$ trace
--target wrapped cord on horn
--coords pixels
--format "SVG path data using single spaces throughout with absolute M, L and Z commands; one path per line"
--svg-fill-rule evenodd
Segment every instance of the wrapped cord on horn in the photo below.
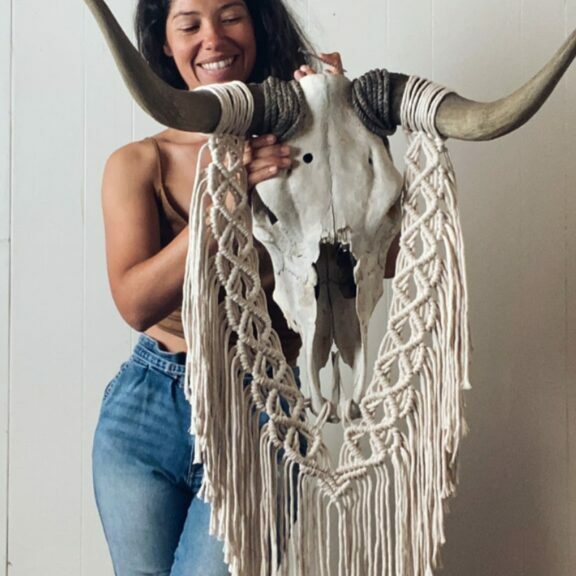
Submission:
M 287 140 L 297 132 L 304 118 L 305 111 L 303 91 L 298 81 L 285 82 L 273 77 L 269 77 L 260 85 L 264 95 L 264 119 L 261 134 L 271 133 L 276 135 L 281 140 Z
M 358 116 L 367 129 L 384 139 L 394 133 L 396 129 L 390 111 L 390 76 L 387 70 L 380 69 L 370 71 L 352 82 L 352 106 Z

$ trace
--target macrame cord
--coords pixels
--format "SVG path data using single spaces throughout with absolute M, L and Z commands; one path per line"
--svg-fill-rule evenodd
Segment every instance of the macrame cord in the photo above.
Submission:
M 468 326 L 463 247 L 457 212 L 453 171 L 444 143 L 434 127 L 435 110 L 448 92 L 426 81 L 410 77 L 402 105 L 402 123 L 408 134 L 401 242 L 388 325 L 369 386 L 359 405 L 361 418 L 344 421 L 344 439 L 337 467 L 332 466 L 321 433 L 329 414 L 328 402 L 314 418 L 306 411 L 310 404 L 298 387 L 270 321 L 251 232 L 251 216 L 243 164 L 244 140 L 254 110 L 250 91 L 241 83 L 205 87 L 219 97 L 223 111 L 220 125 L 207 144 L 212 163 L 197 181 L 191 202 L 189 248 L 184 286 L 183 319 L 187 347 L 186 394 L 191 403 L 196 459 L 205 466 L 201 497 L 212 503 L 211 532 L 222 539 L 231 573 L 237 576 L 307 574 L 329 576 L 332 547 L 338 554 L 338 576 L 431 576 L 439 563 L 439 550 L 444 541 L 443 521 L 445 500 L 454 492 L 457 479 L 456 456 L 464 429 L 461 390 L 468 387 Z M 286 99 L 302 106 L 296 88 Z M 338 541 L 330 544 L 336 529 Z

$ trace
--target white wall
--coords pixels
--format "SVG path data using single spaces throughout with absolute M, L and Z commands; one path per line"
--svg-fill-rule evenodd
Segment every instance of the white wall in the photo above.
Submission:
M 0 562 L 7 556 L 10 576 L 110 576 L 112 572 L 92 495 L 90 461 L 91 441 L 103 388 L 130 350 L 134 337 L 113 308 L 106 277 L 99 189 L 104 159 L 116 147 L 154 131 L 154 124 L 133 106 L 93 20 L 80 0 L 0 0 Z M 576 229 L 576 64 L 537 117 L 516 133 L 492 143 L 450 143 L 460 183 L 462 217 L 467 248 L 474 354 L 472 372 L 474 390 L 467 395 L 470 435 L 463 445 L 461 485 L 448 519 L 445 575 L 571 576 L 576 570 Z M 321 51 L 340 50 L 351 78 L 377 66 L 430 77 L 473 99 L 488 100 L 510 93 L 541 66 L 576 25 L 576 0 L 364 0 L 299 0 L 294 3 Z M 126 30 L 131 26 L 131 6 L 124 0 L 110 0 L 110 5 Z M 393 149 L 402 150 L 400 134 Z
M 9 287 L 10 253 L 10 115 L 11 70 L 10 65 L 11 7 L 10 0 L 0 0 L 0 72 L 0 558 L 1 574 L 6 562 L 7 533 L 8 461 L 8 442 L 9 412 L 8 408 L 9 356 Z

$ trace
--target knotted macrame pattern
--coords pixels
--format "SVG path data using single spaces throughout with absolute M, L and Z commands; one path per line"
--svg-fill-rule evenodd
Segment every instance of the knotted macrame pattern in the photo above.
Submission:
M 272 327 L 258 271 L 258 257 L 252 240 L 250 207 L 242 162 L 247 125 L 222 127 L 207 143 L 212 161 L 194 191 L 190 215 L 190 242 L 184 290 L 183 320 L 188 347 L 186 389 L 192 408 L 197 460 L 205 464 L 201 496 L 212 504 L 211 531 L 224 541 L 226 559 L 234 575 L 430 576 L 439 563 L 439 550 L 444 541 L 444 501 L 453 494 L 457 478 L 457 453 L 464 427 L 461 390 L 468 387 L 468 326 L 463 249 L 455 197 L 454 174 L 444 143 L 433 126 L 436 109 L 447 92 L 413 77 L 406 88 L 401 121 L 408 133 L 401 241 L 387 329 L 381 345 L 371 381 L 359 405 L 361 418 L 342 421 L 344 438 L 337 466 L 332 465 L 321 434 L 329 414 L 328 404 L 314 417 L 308 409 L 309 405 L 283 355 L 278 337 Z M 245 89 L 232 106 L 248 106 Z M 220 98 L 225 107 L 232 95 Z

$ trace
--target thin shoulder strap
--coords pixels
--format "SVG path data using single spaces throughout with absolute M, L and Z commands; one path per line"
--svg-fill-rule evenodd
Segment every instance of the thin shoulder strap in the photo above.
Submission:
M 158 190 L 162 190 L 164 186 L 162 156 L 161 152 L 160 147 L 157 141 L 154 137 L 150 137 L 147 139 L 151 140 L 156 150 L 157 166 Z

